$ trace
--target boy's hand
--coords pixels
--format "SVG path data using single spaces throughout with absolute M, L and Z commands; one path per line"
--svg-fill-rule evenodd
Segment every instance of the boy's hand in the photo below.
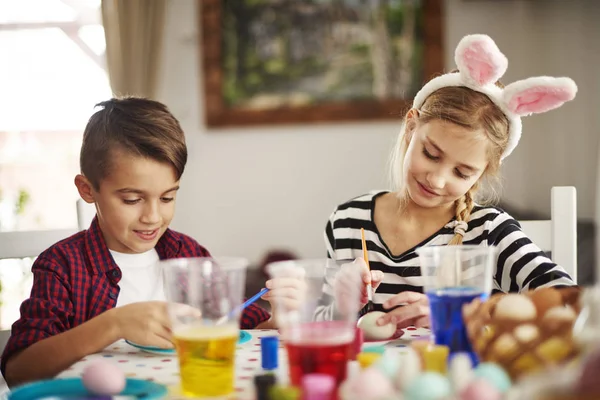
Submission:
M 145 346 L 153 346 L 163 348 L 173 348 L 172 335 L 170 319 L 167 310 L 167 303 L 163 302 L 155 301 L 153 302 L 144 302 L 134 303 L 114 309 L 114 314 L 119 332 L 119 336 L 134 343 Z
M 271 319 L 276 327 L 280 317 L 281 310 L 289 311 L 298 310 L 304 301 L 307 290 L 307 286 L 302 276 L 291 276 L 287 277 L 274 278 L 267 281 L 265 285 L 270 290 L 264 295 L 261 298 L 267 301 L 271 304 Z
M 383 272 L 377 270 L 369 271 L 365 261 L 361 258 L 357 258 L 351 263 L 343 264 L 335 277 L 334 284 L 335 307 L 341 312 L 345 312 L 344 308 L 352 306 L 349 302 L 352 295 L 354 297 L 357 289 L 355 285 L 359 284 L 360 296 L 360 310 L 368 303 L 367 285 L 371 283 L 374 292 L 380 284 L 384 277 Z

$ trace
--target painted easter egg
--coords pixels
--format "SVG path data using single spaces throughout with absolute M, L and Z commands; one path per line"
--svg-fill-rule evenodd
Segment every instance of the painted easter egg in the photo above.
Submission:
M 478 378 L 471 382 L 465 389 L 461 391 L 460 396 L 460 400 L 500 400 L 502 396 L 501 392 L 496 389 L 493 384 L 486 380 L 481 378 Z
M 340 390 L 340 397 L 344 400 L 348 399 L 375 400 L 385 398 L 389 398 L 395 395 L 395 392 L 390 379 L 389 379 L 381 372 L 375 368 L 371 367 L 363 370 L 355 377 L 351 380 L 345 382 L 343 389 Z
M 82 380 L 85 388 L 92 393 L 99 395 L 105 395 L 107 396 L 116 395 L 122 392 L 125 387 L 126 381 L 124 373 L 114 364 L 103 360 L 98 360 L 88 365 L 83 371 Z
M 437 400 L 446 398 L 451 395 L 452 391 L 450 383 L 444 375 L 434 372 L 425 372 L 418 377 L 410 384 L 408 386 L 405 392 L 405 400 Z
M 495 387 L 499 392 L 503 393 L 507 392 L 510 388 L 512 384 L 510 378 L 503 368 L 493 363 L 481 363 L 475 368 L 474 373 L 476 377 L 483 379 L 487 381 Z

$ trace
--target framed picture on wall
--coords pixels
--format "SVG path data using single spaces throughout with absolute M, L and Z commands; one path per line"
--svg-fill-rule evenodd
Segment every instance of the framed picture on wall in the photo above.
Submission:
M 443 70 L 442 0 L 197 0 L 202 37 L 201 46 L 205 117 L 207 127 L 215 127 L 313 123 L 385 119 L 397 119 L 402 115 L 423 83 Z

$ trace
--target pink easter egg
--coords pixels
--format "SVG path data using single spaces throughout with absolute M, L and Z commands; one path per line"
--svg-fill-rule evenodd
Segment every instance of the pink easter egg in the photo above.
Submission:
M 479 378 L 469 383 L 461 393 L 460 399 L 463 400 L 499 400 L 502 398 L 502 394 L 490 383 L 486 380 Z
M 394 394 L 394 389 L 390 380 L 378 370 L 374 368 L 368 368 L 363 370 L 355 377 L 346 383 L 346 392 L 340 397 L 343 399 L 350 399 L 373 400 L 392 397 Z
M 91 363 L 83 370 L 82 380 L 85 388 L 92 393 L 99 395 L 108 395 L 106 396 L 116 395 L 122 392 L 125 387 L 126 381 L 124 373 L 115 365 L 109 362 L 103 360 L 99 360 Z

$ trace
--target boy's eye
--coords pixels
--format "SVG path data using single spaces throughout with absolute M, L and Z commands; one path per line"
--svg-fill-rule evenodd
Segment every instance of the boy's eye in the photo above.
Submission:
M 168 203 L 174 200 L 174 198 L 170 197 L 171 198 L 167 197 L 162 197 L 161 200 L 162 201 L 165 203 Z
M 132 205 L 136 204 L 141 200 L 139 199 L 131 200 L 125 199 L 123 199 L 123 201 L 125 204 Z

